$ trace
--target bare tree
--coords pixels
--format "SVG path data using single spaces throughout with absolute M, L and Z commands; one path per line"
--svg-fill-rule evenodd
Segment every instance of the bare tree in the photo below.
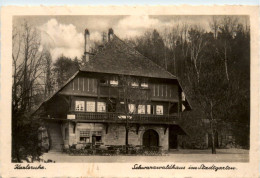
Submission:
M 43 53 L 40 49 L 40 37 L 38 31 L 30 26 L 27 22 L 24 22 L 20 29 L 15 28 L 13 32 L 13 51 L 12 55 L 13 59 L 13 106 L 15 108 L 19 107 L 25 111 L 30 111 L 32 105 L 34 94 L 34 90 L 37 85 L 39 77 L 43 74 L 43 64 L 42 66 L 43 58 Z
M 214 38 L 217 39 L 219 28 L 220 24 L 219 26 L 219 21 L 217 17 L 215 16 L 213 16 L 212 19 L 213 20 L 209 22 L 209 24 L 211 28 L 212 32 L 213 30 Z
M 220 20 L 220 25 L 219 27 L 220 31 L 220 35 L 218 39 L 218 42 L 216 46 L 216 51 L 221 60 L 224 61 L 225 71 L 226 75 L 226 79 L 229 81 L 230 78 L 229 73 L 229 69 L 228 65 L 230 57 L 231 52 L 231 41 L 234 37 L 236 34 L 236 30 L 238 23 L 238 19 L 234 17 L 230 16 L 226 16 L 221 19 Z
M 189 41 L 188 46 L 190 54 L 190 59 L 192 63 L 194 66 L 195 71 L 196 71 L 197 80 L 198 84 L 200 80 L 201 64 L 201 60 L 203 57 L 203 51 L 205 47 L 207 44 L 207 42 L 203 36 L 204 32 L 204 30 L 198 26 L 195 26 L 188 31 L 189 35 Z
M 40 78 L 43 72 L 43 64 L 42 66 L 43 58 L 43 53 L 40 48 L 40 36 L 37 30 L 31 26 L 25 21 L 21 26 L 13 28 L 12 43 L 13 48 L 12 50 L 13 72 L 12 99 L 12 158 L 21 163 L 21 159 L 27 159 L 28 156 L 32 156 L 33 158 L 38 157 L 40 153 L 35 146 L 37 143 L 38 133 L 33 131 L 38 130 L 36 122 L 33 123 L 29 116 L 33 106 L 35 106 L 35 101 L 37 98 L 39 93 L 42 89 Z M 31 129 L 29 134 L 28 132 L 30 128 Z
M 122 107 L 123 114 L 122 118 L 125 119 L 125 128 L 126 132 L 125 139 L 126 153 L 128 153 L 128 137 L 131 126 L 131 124 L 130 120 L 133 119 L 138 109 L 139 105 L 144 105 L 147 101 L 149 97 L 147 91 L 145 90 L 140 89 L 138 79 L 135 79 L 129 76 L 125 76 L 121 75 L 119 79 L 120 83 L 119 94 L 119 101 L 124 104 L 123 105 L 123 109 Z

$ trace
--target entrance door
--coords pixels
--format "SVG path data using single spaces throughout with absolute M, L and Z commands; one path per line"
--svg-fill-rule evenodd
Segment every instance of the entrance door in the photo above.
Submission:
M 177 149 L 178 147 L 178 133 L 177 135 L 178 131 L 178 128 L 173 126 L 172 125 L 169 129 L 169 149 Z
M 146 131 L 145 132 L 143 135 L 143 146 L 148 147 L 155 146 L 159 146 L 159 137 L 158 133 L 154 130 L 152 129 L 150 129 Z
M 169 141 L 169 148 L 172 149 L 177 149 L 178 145 L 178 138 L 177 140 L 178 136 L 179 135 L 173 134 L 171 136 L 170 134 Z

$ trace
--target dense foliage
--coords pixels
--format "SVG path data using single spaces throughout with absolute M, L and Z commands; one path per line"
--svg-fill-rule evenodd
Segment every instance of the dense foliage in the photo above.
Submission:
M 199 145 L 204 138 L 202 133 L 208 132 L 213 135 L 219 130 L 229 129 L 235 137 L 236 144 L 245 147 L 249 147 L 250 103 L 250 34 L 249 27 L 245 24 L 239 23 L 237 17 L 213 17 L 210 23 L 211 27 L 211 32 L 207 32 L 202 27 L 194 25 L 182 24 L 178 25 L 171 29 L 167 29 L 160 33 L 156 30 L 146 32 L 141 36 L 136 39 L 128 39 L 128 43 L 133 43 L 137 50 L 178 77 L 193 108 L 191 112 L 183 113 L 183 126 L 190 136 L 189 142 L 196 140 Z

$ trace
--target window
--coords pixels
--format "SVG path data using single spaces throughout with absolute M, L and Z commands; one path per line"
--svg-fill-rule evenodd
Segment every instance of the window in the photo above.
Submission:
M 142 88 L 148 88 L 148 83 L 146 82 L 142 82 L 141 85 Z
M 135 87 L 136 89 L 139 85 L 140 84 L 136 81 L 132 82 L 131 83 L 131 87 Z
M 113 86 L 118 86 L 118 78 L 115 76 L 111 78 L 110 81 L 110 85 Z
M 163 115 L 163 105 L 156 105 L 156 114 L 159 115 Z
M 151 105 L 147 105 L 147 114 L 151 114 Z
M 75 101 L 75 111 L 85 111 L 85 102 L 83 101 Z
M 97 102 L 97 112 L 106 112 L 106 103 L 104 102 Z
M 136 109 L 136 108 L 135 104 L 130 104 L 128 105 L 129 113 L 135 113 Z
M 79 141 L 81 142 L 90 143 L 90 131 L 86 130 L 80 130 L 80 137 Z
M 86 111 L 89 112 L 95 112 L 95 101 L 87 101 L 86 104 L 87 102 Z
M 138 105 L 138 114 L 145 114 L 145 105 Z
M 105 79 L 103 78 L 99 80 L 100 84 L 103 85 L 107 85 L 108 83 L 109 82 Z

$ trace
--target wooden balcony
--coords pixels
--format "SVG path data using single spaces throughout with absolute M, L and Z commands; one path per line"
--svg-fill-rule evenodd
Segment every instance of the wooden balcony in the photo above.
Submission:
M 75 121 L 85 122 L 89 122 L 108 123 L 125 123 L 126 121 L 126 115 L 122 113 L 111 113 L 105 112 L 107 113 L 87 112 L 81 113 L 75 112 L 77 113 L 74 113 L 76 117 L 75 116 Z M 175 115 L 157 115 L 139 114 L 132 114 L 128 116 L 128 119 L 129 123 L 151 124 L 176 124 L 177 118 L 178 120 L 177 114 Z

